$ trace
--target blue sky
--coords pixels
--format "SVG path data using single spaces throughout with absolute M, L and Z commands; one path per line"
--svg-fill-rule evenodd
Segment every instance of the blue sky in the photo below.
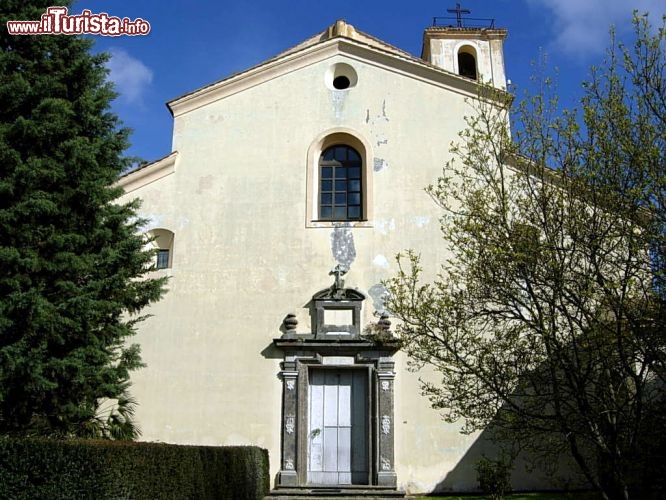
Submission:
M 319 32 L 338 19 L 344 19 L 357 28 L 420 57 L 423 29 L 432 23 L 433 16 L 448 16 L 446 9 L 455 7 L 456 1 L 337 0 L 330 2 L 311 0 L 274 1 L 256 0 L 252 2 L 151 0 L 111 2 L 100 0 L 79 0 L 70 13 L 88 9 L 95 14 L 104 12 L 117 17 L 141 18 L 151 24 L 151 32 L 147 36 L 95 37 L 96 50 L 109 51 L 113 57 L 109 64 L 110 76 L 121 96 L 113 103 L 113 108 L 127 126 L 133 129 L 129 154 L 151 161 L 171 152 L 172 118 L 164 103 L 174 98 L 261 62 Z M 495 25 L 510 30 L 505 45 L 505 60 L 508 77 L 520 92 L 529 88 L 530 78 L 534 71 L 530 63 L 546 52 L 550 66 L 559 68 L 559 90 L 564 104 L 570 104 L 580 93 L 580 83 L 588 74 L 590 64 L 601 64 L 610 26 L 614 24 L 620 35 L 630 30 L 631 10 L 649 11 L 654 25 L 666 11 L 666 0 L 463 0 L 461 6 L 472 11 L 470 18 L 495 18 Z

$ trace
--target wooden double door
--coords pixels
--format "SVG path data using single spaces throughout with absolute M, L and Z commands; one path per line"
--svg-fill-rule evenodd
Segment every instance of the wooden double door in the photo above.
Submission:
M 370 421 L 369 372 L 363 369 L 343 368 L 312 368 L 309 374 L 308 389 L 307 480 L 309 485 L 335 485 L 370 484 Z

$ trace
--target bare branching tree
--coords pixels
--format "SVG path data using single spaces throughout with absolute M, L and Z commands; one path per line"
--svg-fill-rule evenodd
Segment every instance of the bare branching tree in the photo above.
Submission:
M 593 69 L 579 111 L 560 112 L 546 82 L 543 92 L 522 102 L 515 113 L 513 138 L 508 130 L 511 97 L 489 91 L 473 104 L 474 109 L 441 178 L 426 190 L 442 208 L 441 230 L 451 256 L 436 273 L 436 280 L 425 282 L 419 255 L 412 251 L 398 257 L 401 271 L 388 283 L 391 311 L 402 321 L 397 332 L 415 366 L 430 365 L 441 375 L 437 383 L 423 381 L 423 391 L 448 422 L 464 419 L 466 432 L 484 429 L 492 422 L 498 437 L 540 456 L 563 452 L 571 456 L 591 485 L 607 499 L 627 499 L 635 486 L 633 480 L 649 467 L 651 436 L 658 437 L 664 385 L 665 326 L 664 322 L 666 142 L 666 31 L 650 27 L 647 16 L 635 15 L 633 47 L 612 41 L 605 69 Z

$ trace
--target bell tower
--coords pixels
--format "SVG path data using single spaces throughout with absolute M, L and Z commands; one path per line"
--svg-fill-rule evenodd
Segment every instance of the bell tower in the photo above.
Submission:
M 445 70 L 469 79 L 489 84 L 494 87 L 506 91 L 507 83 L 505 71 L 503 51 L 503 42 L 507 35 L 507 30 L 495 28 L 493 19 L 463 18 L 463 14 L 471 14 L 470 10 L 461 8 L 460 3 L 456 3 L 456 8 L 446 10 L 456 16 L 446 17 L 434 17 L 432 26 L 425 29 L 421 59 Z

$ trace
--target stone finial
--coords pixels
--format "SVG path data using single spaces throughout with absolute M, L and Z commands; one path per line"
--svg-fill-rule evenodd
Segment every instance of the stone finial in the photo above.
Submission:
M 356 38 L 356 32 L 353 26 L 347 23 L 344 20 L 340 19 L 328 28 L 327 33 L 327 37 L 328 39 L 336 37 L 341 36 L 349 38 Z
M 296 315 L 293 313 L 288 313 L 284 319 L 283 321 L 283 325 L 287 333 L 295 333 L 298 324 L 298 320 L 296 319 Z
M 390 332 L 391 322 L 389 319 L 389 315 L 385 312 L 382 312 L 379 320 L 377 324 L 380 329 L 385 332 Z

